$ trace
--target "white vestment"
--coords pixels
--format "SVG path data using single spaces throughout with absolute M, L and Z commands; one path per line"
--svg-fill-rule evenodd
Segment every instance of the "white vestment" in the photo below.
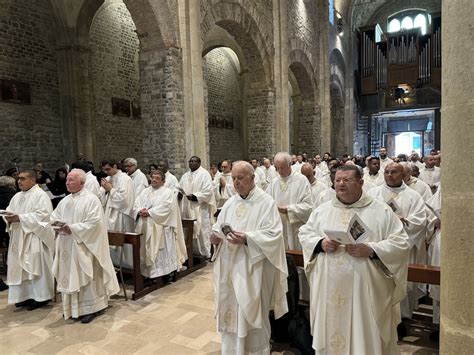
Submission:
M 330 176 L 330 172 L 327 168 L 327 166 L 326 165 L 326 170 L 321 170 L 321 169 L 317 167 L 314 169 L 315 173 L 315 176 L 318 181 L 324 184 L 329 187 L 333 186 L 332 185 L 331 177 Z
M 138 216 L 139 209 L 147 208 L 150 217 L 139 217 L 136 227 L 136 232 L 141 234 L 140 267 L 142 275 L 153 278 L 169 274 L 174 271 L 180 270 L 187 257 L 186 248 L 180 213 L 178 203 L 174 191 L 164 186 L 156 189 L 151 186 L 144 190 L 136 199 L 134 209 L 134 214 Z
M 84 186 L 88 191 L 92 193 L 98 197 L 100 197 L 100 186 L 96 177 L 96 176 L 93 175 L 91 171 L 90 171 L 86 173 L 86 180 Z
M 434 223 L 437 218 L 433 212 L 430 212 L 428 216 L 429 220 L 428 225 L 428 229 L 431 233 L 431 237 L 429 241 L 428 254 L 428 264 L 435 266 L 441 266 L 441 229 L 435 228 Z M 440 318 L 440 285 L 429 285 L 429 292 L 430 296 L 433 300 L 433 322 L 439 324 Z M 441 185 L 432 197 L 425 202 L 429 206 L 441 216 Z
M 303 163 L 296 162 L 295 164 L 291 165 L 291 168 L 292 172 L 296 172 L 300 173 L 301 172 L 301 168 L 303 164 Z
M 408 188 L 403 181 L 401 187 L 390 187 L 385 184 L 372 189 L 367 194 L 384 202 L 389 202 L 392 198 L 400 209 L 394 212 L 400 217 L 404 218 L 408 221 L 408 225 L 404 225 L 404 228 L 409 237 L 410 253 L 409 263 L 426 264 L 426 247 L 425 243 L 426 225 L 426 210 L 424 202 L 421 196 L 415 190 Z M 422 297 L 425 293 L 426 286 L 423 284 L 418 284 L 409 282 L 408 287 L 407 298 L 402 301 L 401 306 L 402 317 L 407 318 L 411 318 L 413 311 L 417 305 L 418 299 Z
M 432 168 L 426 168 L 420 169 L 420 173 L 418 178 L 422 180 L 426 183 L 431 187 L 436 186 L 439 184 L 441 176 L 441 170 L 439 167 L 435 166 Z
M 80 192 L 69 195 L 61 200 L 51 216 L 51 220 L 65 222 L 69 227 L 72 233 L 68 235 L 59 234 L 56 240 L 56 251 L 53 266 L 53 270 L 57 283 L 57 290 L 62 293 L 63 313 L 66 320 L 71 317 L 75 318 L 100 311 L 108 307 L 108 297 L 120 291 L 115 272 L 110 256 L 106 223 L 102 207 L 98 197 L 83 188 Z
M 218 181 L 214 188 L 216 202 L 217 208 L 221 208 L 228 199 L 234 194 L 235 194 L 235 190 L 233 184 L 231 173 L 221 173 L 220 176 L 220 180 L 221 178 L 225 179 L 226 183 L 224 187 L 221 187 L 220 182 L 221 181 Z
M 193 171 L 188 171 L 180 178 L 180 186 L 184 191 L 186 195 L 192 194 L 197 197 L 197 202 L 188 200 L 185 195 L 181 201 L 181 214 L 183 218 L 195 219 L 193 232 L 194 236 L 193 243 L 193 248 L 195 252 L 206 257 L 210 257 L 210 242 L 209 238 L 211 231 L 211 219 L 216 210 L 216 206 L 212 180 L 208 171 L 201 167 Z
M 329 187 L 315 179 L 311 185 L 310 184 L 311 189 L 313 204 L 313 209 L 316 209 L 319 205 L 323 203 L 321 196 L 326 190 L 329 190 Z
M 133 209 L 135 198 L 135 192 L 133 183 L 130 177 L 125 173 L 119 171 L 114 175 L 106 178 L 112 183 L 112 189 L 107 193 L 102 186 L 100 190 L 100 198 L 105 210 L 105 216 L 107 223 L 106 228 L 111 231 L 128 232 L 135 232 L 135 227 Z M 124 254 L 121 265 L 131 269 L 133 265 L 133 250 L 131 245 L 127 244 L 124 247 Z M 110 252 L 114 265 L 119 265 L 120 250 L 112 246 Z
M 170 189 L 174 192 L 177 193 L 179 190 L 179 183 L 176 177 L 168 171 L 167 171 L 165 175 L 165 181 L 164 186 Z
M 364 174 L 363 178 L 364 182 L 370 182 L 376 185 L 377 186 L 381 185 L 385 183 L 384 177 L 384 173 L 383 171 L 379 171 L 376 175 L 370 175 L 370 173 Z
M 272 180 L 279 176 L 274 166 L 272 164 L 268 169 L 264 166 L 260 166 L 255 170 L 258 170 L 262 172 L 262 177 L 259 182 L 259 187 L 263 190 L 265 191 Z
M 393 161 L 393 160 L 389 158 L 381 159 L 383 158 L 379 157 L 380 164 L 380 168 L 379 173 L 381 173 L 383 177 L 384 171 L 386 166 L 394 162 Z
M 254 174 L 255 176 L 254 181 L 256 185 L 257 186 L 263 189 L 263 188 L 266 184 L 266 180 L 265 175 L 262 169 L 261 170 L 261 166 L 258 167 L 254 169 Z
M 428 184 L 421 180 L 415 177 L 411 177 L 407 184 L 408 186 L 419 193 L 422 197 L 425 202 L 433 195 L 431 190 Z
M 51 269 L 54 251 L 54 234 L 51 229 L 42 227 L 39 222 L 47 222 L 52 211 L 52 205 L 48 196 L 37 184 L 26 191 L 21 191 L 15 194 L 6 210 L 19 216 L 20 222 L 16 223 L 7 223 L 7 230 L 10 235 L 10 241 L 7 262 L 8 266 L 6 282 L 9 286 L 8 299 L 9 304 L 22 302 L 29 299 L 33 299 L 38 302 L 50 300 L 54 296 L 53 276 Z
M 135 196 L 138 196 L 144 189 L 148 187 L 148 180 L 146 176 L 140 169 L 136 169 L 130 176 L 132 180 L 134 187 L 135 192 Z
M 313 338 L 313 346 L 317 355 L 342 354 L 360 355 L 365 354 L 392 354 L 397 352 L 397 325 L 400 321 L 399 301 L 406 295 L 407 266 L 409 251 L 408 238 L 399 219 L 387 205 L 362 193 L 361 199 L 351 205 L 345 205 L 336 198 L 318 207 L 311 215 L 307 224 L 301 228 L 299 236 L 303 250 L 305 269 L 310 285 L 311 298 L 310 305 L 310 319 Z M 346 230 L 351 219 L 356 213 L 370 229 L 360 242 L 367 243 L 375 252 L 380 260 L 353 257 L 346 253 L 342 245 L 333 253 L 322 252 L 314 254 L 315 248 L 325 235 L 323 230 Z M 392 276 L 388 278 L 382 270 L 383 264 Z
M 270 334 L 269 311 L 274 310 L 276 319 L 288 312 L 286 296 L 288 275 L 281 221 L 274 200 L 259 188 L 255 187 L 244 200 L 238 193 L 230 198 L 223 208 L 213 229 L 222 235 L 221 228 L 222 224 L 229 224 L 234 231 L 246 232 L 247 245 L 232 245 L 223 238 L 215 253 L 214 276 L 217 327 L 222 336 L 222 354 L 270 354 Z
M 280 176 L 272 181 L 266 191 L 269 195 L 273 197 L 278 206 L 287 206 L 288 214 L 280 214 L 283 225 L 283 234 L 285 242 L 285 247 L 294 250 L 301 250 L 301 246 L 298 240 L 298 233 L 299 229 L 307 220 L 313 209 L 313 204 L 311 188 L 307 178 L 303 175 L 293 171 L 289 176 L 284 178 Z

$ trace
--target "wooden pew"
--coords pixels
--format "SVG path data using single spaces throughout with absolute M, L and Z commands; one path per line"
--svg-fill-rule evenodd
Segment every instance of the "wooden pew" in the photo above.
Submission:
M 408 264 L 408 281 L 431 284 L 436 285 L 440 285 L 440 274 L 441 272 L 439 267 L 429 265 L 419 264 Z M 287 250 L 286 254 L 292 256 L 294 260 L 296 265 L 303 267 L 303 256 L 302 251 L 296 250 Z
M 193 237 L 194 219 L 182 219 L 182 224 L 185 234 L 185 242 L 187 251 L 187 255 L 188 259 L 185 263 L 187 269 L 178 273 L 177 274 L 177 278 L 181 278 L 207 265 L 205 258 L 198 256 L 194 256 L 193 251 Z
M 163 286 L 160 278 L 156 279 L 155 282 L 145 287 L 144 282 L 144 278 L 141 274 L 140 263 L 140 238 L 141 234 L 133 233 L 126 233 L 115 231 L 108 231 L 109 238 L 119 234 L 125 234 L 125 243 L 132 245 L 133 265 L 133 269 L 122 268 L 124 273 L 131 274 L 134 288 L 134 292 L 131 299 L 136 300 L 157 289 Z M 193 235 L 194 219 L 182 219 L 182 224 L 185 231 L 185 237 L 188 260 L 186 262 L 187 270 L 177 273 L 177 278 L 181 278 L 205 266 L 206 262 L 205 259 L 193 256 Z

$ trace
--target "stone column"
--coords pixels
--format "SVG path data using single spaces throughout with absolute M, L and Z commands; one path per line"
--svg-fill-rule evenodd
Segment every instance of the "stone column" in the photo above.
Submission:
M 276 151 L 289 151 L 289 108 L 288 85 L 288 44 L 287 21 L 287 11 L 288 7 L 287 0 L 278 0 L 273 2 L 273 19 L 275 55 L 274 61 L 275 99 L 275 119 L 276 126 L 275 135 Z
M 442 100 L 441 123 L 442 175 L 442 213 L 441 292 L 441 329 L 440 354 L 474 354 L 474 183 L 473 169 L 466 160 L 465 152 L 471 152 L 474 148 L 474 97 L 474 69 L 473 65 L 474 49 L 472 42 L 472 19 L 474 15 L 474 1 L 443 1 L 442 6 L 442 47 Z
M 331 113 L 330 107 L 331 103 L 330 98 L 330 72 L 328 35 L 329 31 L 328 1 L 323 0 L 318 2 L 318 8 L 320 13 L 319 30 L 320 39 L 319 56 L 319 80 L 318 84 L 319 90 L 319 101 L 321 108 L 321 131 L 320 129 L 321 144 L 320 153 L 322 154 L 327 151 L 330 151 L 331 145 Z
M 84 155 L 86 158 L 97 162 L 98 157 L 96 155 L 95 125 L 91 111 L 88 65 L 90 51 L 88 47 L 84 45 L 73 45 L 71 41 L 58 44 L 57 48 L 58 54 L 58 61 L 59 83 L 61 99 L 61 112 L 63 136 L 63 148 L 66 161 L 75 161 L 78 154 Z
M 199 1 L 191 0 L 179 0 L 179 19 L 180 37 L 183 56 L 183 66 L 184 98 L 185 96 L 184 108 L 186 140 L 186 159 L 193 155 L 199 156 L 204 167 L 208 167 L 208 142 L 206 138 L 206 127 L 204 105 L 204 93 L 202 49 L 200 21 Z

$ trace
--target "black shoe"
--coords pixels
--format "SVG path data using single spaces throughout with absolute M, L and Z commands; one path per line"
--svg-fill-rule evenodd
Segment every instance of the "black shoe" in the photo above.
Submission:
M 9 288 L 8 285 L 6 285 L 4 281 L 2 280 L 4 279 L 0 279 L 0 291 L 3 291 L 8 289 Z
M 26 306 L 26 308 L 28 311 L 32 311 L 39 308 L 44 306 L 48 304 L 51 301 L 49 300 L 45 300 L 47 301 L 43 301 L 39 302 L 35 301 Z
M 90 314 L 84 315 L 80 317 L 81 323 L 85 324 L 89 323 L 96 317 L 96 313 L 92 313 Z
M 397 327 L 397 329 L 398 339 L 401 340 L 408 335 L 408 330 L 406 326 L 402 323 L 400 323 Z
M 439 330 L 436 330 L 431 333 L 430 332 L 429 339 L 431 340 L 440 342 L 439 341 L 439 337 L 440 335 Z
M 30 304 L 36 301 L 32 300 L 34 299 L 29 299 L 21 302 L 15 303 L 15 307 L 19 308 L 28 306 Z

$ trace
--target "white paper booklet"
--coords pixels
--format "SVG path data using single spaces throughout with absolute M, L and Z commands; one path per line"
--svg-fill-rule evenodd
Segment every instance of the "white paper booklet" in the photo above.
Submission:
M 323 230 L 323 231 L 329 239 L 337 241 L 343 245 L 348 244 L 354 244 L 364 239 L 368 233 L 369 229 L 357 214 L 354 214 L 350 221 L 346 231 L 330 230 Z
M 40 225 L 45 228 L 47 227 L 51 227 L 54 230 L 58 230 L 66 225 L 66 223 L 61 221 L 51 221 L 49 222 L 39 222 Z
M 398 216 L 400 213 L 400 208 L 395 199 L 391 198 L 385 203 L 394 211 L 392 212 L 396 213 Z

